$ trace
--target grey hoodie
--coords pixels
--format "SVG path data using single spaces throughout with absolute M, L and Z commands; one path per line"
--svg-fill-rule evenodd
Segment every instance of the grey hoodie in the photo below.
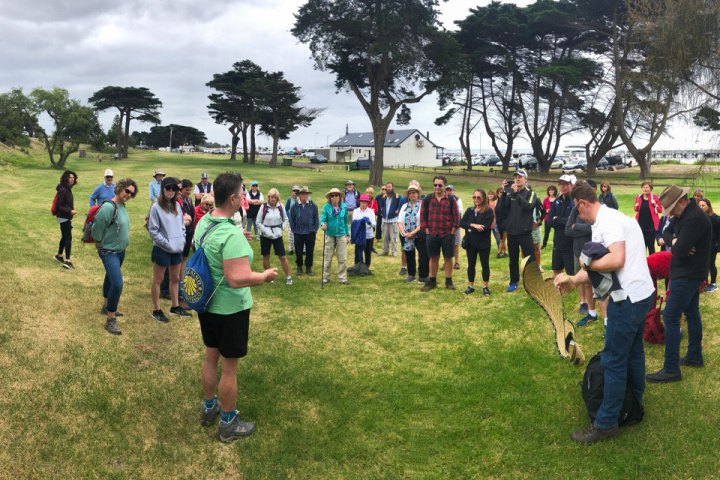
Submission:
M 149 213 L 148 228 L 149 233 L 154 245 L 169 253 L 182 253 L 185 243 L 185 227 L 182 212 L 178 204 L 177 213 L 167 212 L 162 209 L 158 203 L 154 203 L 151 208 Z

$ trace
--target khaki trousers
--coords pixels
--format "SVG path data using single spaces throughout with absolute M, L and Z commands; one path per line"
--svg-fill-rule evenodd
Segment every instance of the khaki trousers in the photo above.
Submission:
M 338 264 L 337 273 L 339 281 L 347 281 L 347 236 L 335 237 L 326 236 L 325 241 L 324 261 L 323 270 L 323 279 L 330 280 L 330 268 L 333 254 L 337 254 Z

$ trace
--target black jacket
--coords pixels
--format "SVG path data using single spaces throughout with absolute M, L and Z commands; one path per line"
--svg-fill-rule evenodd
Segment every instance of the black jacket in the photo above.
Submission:
M 605 193 L 600 193 L 598 200 L 602 203 L 611 208 L 618 210 L 619 206 L 616 198 L 612 192 Z
M 460 227 L 465 229 L 465 235 L 468 239 L 468 245 L 477 250 L 485 250 L 491 248 L 491 227 L 494 217 L 494 213 L 489 207 L 483 212 L 479 213 L 475 211 L 474 205 L 466 210 L 460 222 Z M 480 224 L 484 226 L 482 233 L 474 228 L 470 228 L 470 224 Z
M 58 184 L 56 188 L 57 195 L 56 210 L 56 216 L 60 218 L 69 219 L 73 219 L 72 211 L 74 208 L 74 199 L 72 191 L 67 185 L 62 184 Z
M 592 232 L 591 225 L 579 218 L 577 208 L 573 208 L 572 210 L 564 231 L 566 237 L 572 239 L 573 249 L 573 253 L 576 257 L 580 255 L 585 244 L 591 240 Z
M 574 208 L 574 203 L 569 195 L 565 196 L 559 195 L 553 203 L 552 203 L 547 223 L 554 229 L 554 248 L 564 250 L 572 250 L 572 239 L 565 235 L 565 228 L 573 208 Z
M 671 248 L 672 254 L 670 269 L 670 280 L 681 278 L 700 280 L 705 280 L 707 277 L 712 237 L 712 226 L 709 218 L 697 204 L 694 199 L 690 199 L 688 204 L 680 216 L 675 218 L 672 223 L 673 235 L 677 240 Z M 694 253 L 690 253 L 694 247 Z
M 517 192 L 512 192 L 508 194 L 504 194 L 502 198 L 503 206 L 503 212 L 506 213 L 506 230 L 509 235 L 521 235 L 531 233 L 533 222 L 532 214 L 535 207 L 535 201 L 536 197 L 535 193 L 526 188 Z

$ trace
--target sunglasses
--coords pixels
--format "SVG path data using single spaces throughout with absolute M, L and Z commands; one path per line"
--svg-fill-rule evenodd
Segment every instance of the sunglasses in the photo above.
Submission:
M 471 198 L 476 199 L 481 199 L 484 197 L 478 196 L 474 196 Z
M 444 184 L 434 184 L 435 189 L 436 188 L 440 188 L 444 187 Z
M 181 189 L 175 185 L 169 185 L 165 187 L 164 187 L 166 191 L 172 191 L 177 192 Z
M 105 176 L 105 179 L 111 179 L 114 177 L 112 176 Z
M 135 195 L 135 191 L 127 188 L 123 190 L 125 191 L 125 193 L 129 195 L 133 196 Z

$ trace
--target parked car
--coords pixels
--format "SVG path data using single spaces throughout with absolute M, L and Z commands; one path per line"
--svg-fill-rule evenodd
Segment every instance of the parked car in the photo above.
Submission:
M 510 167 L 517 168 L 522 165 L 520 165 L 520 160 L 517 158 L 511 158 L 508 163 L 509 168 Z
M 309 157 L 310 162 L 314 164 L 319 164 L 328 163 L 328 160 L 324 155 L 320 154 L 314 154 L 313 156 Z
M 609 167 L 609 163 L 606 157 L 604 157 L 599 160 L 597 166 L 596 164 L 596 169 L 601 170 L 607 170 Z
M 496 166 L 502 163 L 499 157 L 493 155 L 488 157 L 484 160 L 484 165 L 489 166 Z
M 563 168 L 565 163 L 561 157 L 556 157 L 556 158 L 552 160 L 550 165 L 550 169 L 561 169 Z
M 574 170 L 585 170 L 587 165 L 587 161 L 584 159 L 579 159 L 572 161 L 572 160 L 566 163 L 565 164 L 562 168 L 567 171 Z
M 607 161 L 609 166 L 611 166 L 620 165 L 624 163 L 623 158 L 622 156 L 618 155 L 612 155 L 604 157 Z
M 520 167 L 529 170 L 537 170 L 539 162 L 538 162 L 537 158 L 531 155 L 526 155 L 519 158 L 520 162 Z

